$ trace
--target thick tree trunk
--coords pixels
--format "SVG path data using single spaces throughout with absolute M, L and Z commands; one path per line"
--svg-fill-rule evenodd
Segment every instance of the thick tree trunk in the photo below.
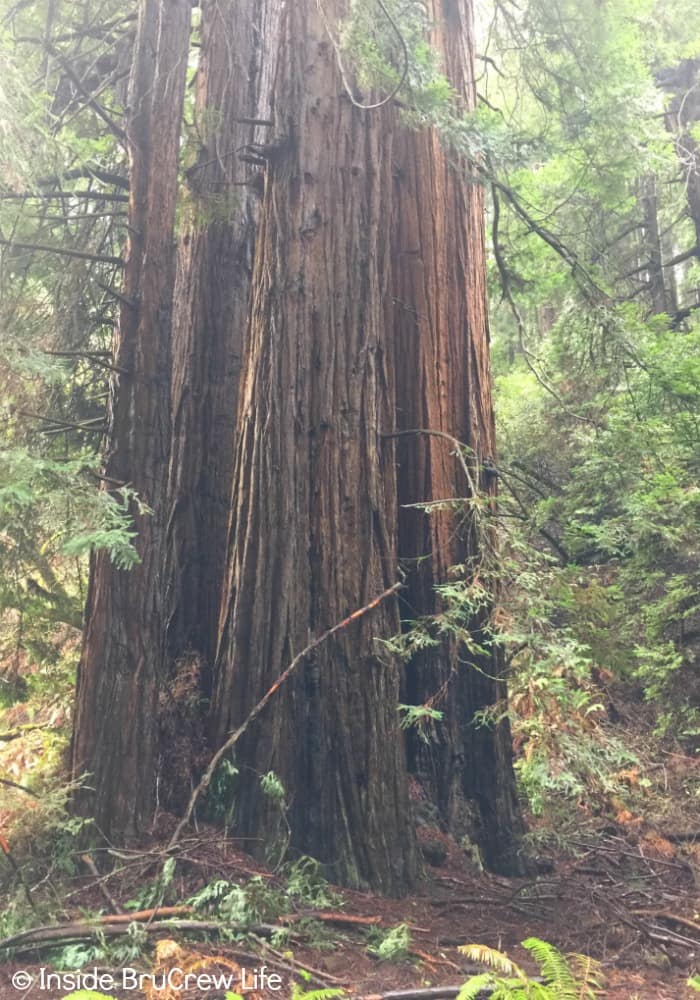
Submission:
M 263 0 L 210 0 L 202 6 L 202 42 L 197 78 L 196 120 L 204 138 L 197 162 L 188 171 L 186 217 L 178 258 L 173 339 L 173 440 L 170 473 L 170 514 L 167 539 L 168 653 L 174 659 L 190 649 L 201 657 L 203 694 L 210 694 L 210 670 L 215 651 L 231 497 L 239 375 L 247 321 L 254 246 L 263 182 L 262 170 L 241 160 L 246 148 L 268 141 L 271 127 L 250 125 L 253 119 L 270 120 L 270 50 L 276 41 L 279 4 Z
M 167 611 L 168 690 L 159 706 L 162 754 L 159 770 L 161 804 L 179 814 L 186 804 L 193 773 L 198 770 L 205 750 L 205 715 L 211 692 L 230 515 L 239 377 L 249 311 L 249 296 L 263 179 L 261 167 L 246 161 L 269 138 L 272 126 L 250 123 L 271 121 L 270 90 L 280 6 L 275 0 L 210 0 L 203 4 L 195 118 L 203 142 L 196 162 L 187 172 L 187 197 L 182 208 L 183 230 L 178 254 L 173 331 L 173 434 L 169 482 L 165 580 Z
M 388 313 L 389 246 L 386 237 L 391 199 L 391 115 L 364 115 L 344 98 L 335 59 L 316 0 L 299 0 L 284 9 L 275 86 L 276 147 L 271 149 L 253 284 L 253 303 L 240 409 L 230 559 L 214 701 L 213 730 L 217 741 L 242 718 L 307 641 L 380 593 L 397 578 L 394 446 L 381 433 L 393 429 L 393 387 L 384 335 Z M 239 835 L 268 842 L 275 827 L 284 828 L 279 806 L 261 792 L 259 777 L 272 769 L 284 782 L 292 848 L 319 857 L 333 877 L 348 883 L 401 891 L 415 874 L 403 745 L 398 726 L 399 669 L 392 657 L 381 657 L 373 637 L 388 638 L 400 627 L 396 604 L 388 602 L 320 648 L 238 747 L 239 784 L 234 824 Z M 325 15 L 336 26 L 346 7 L 337 0 L 325 4 Z
M 93 814 L 104 834 L 115 836 L 140 829 L 151 819 L 154 807 L 157 686 L 163 663 L 164 608 L 161 585 L 165 505 L 170 435 L 170 376 L 171 311 L 174 276 L 174 223 L 181 120 L 189 39 L 190 0 L 141 0 L 130 91 L 127 137 L 130 161 L 129 241 L 115 363 L 120 372 L 114 401 L 105 471 L 106 483 L 120 482 L 133 487 L 154 513 L 135 516 L 140 562 L 128 572 L 116 568 L 105 551 L 95 557 L 92 564 L 83 650 L 79 668 L 72 749 L 73 777 L 89 772 L 92 794 L 82 797 L 79 806 Z
M 402 132 L 395 142 L 394 230 L 392 246 L 398 429 L 441 431 L 472 448 L 474 477 L 482 496 L 496 491 L 493 477 L 478 479 L 478 466 L 496 453 L 490 376 L 486 294 L 483 196 L 466 163 L 455 163 L 433 131 Z M 406 698 L 411 704 L 430 704 L 445 714 L 432 728 L 430 743 L 412 734 L 409 739 L 410 764 L 451 832 L 476 836 L 488 866 L 510 874 L 522 870 L 516 847 L 521 826 L 511 760 L 510 732 L 506 722 L 490 727 L 474 725 L 474 713 L 506 699 L 499 654 L 472 655 L 452 639 L 416 656 L 407 668 Z M 465 508 L 427 513 L 405 506 L 472 494 L 451 440 L 436 435 L 404 433 L 398 440 L 399 553 L 409 573 L 403 618 L 439 614 L 440 606 L 434 587 L 449 582 L 451 566 L 467 566 L 460 574 L 474 577 L 494 540 L 489 529 L 477 531 L 477 522 Z M 469 109 L 474 106 L 473 37 L 469 6 L 455 0 L 433 0 L 429 14 L 435 26 L 432 43 L 443 55 L 447 75 Z M 476 640 L 480 642 L 483 617 L 476 615 L 470 624 Z

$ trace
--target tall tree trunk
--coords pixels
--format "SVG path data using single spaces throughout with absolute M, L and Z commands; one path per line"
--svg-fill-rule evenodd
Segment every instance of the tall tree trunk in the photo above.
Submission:
M 447 154 L 435 131 L 403 132 L 396 139 L 392 254 L 398 430 L 406 432 L 419 429 L 445 433 L 472 448 L 474 477 L 482 496 L 495 493 L 495 478 L 487 475 L 478 482 L 478 468 L 485 459 L 495 457 L 494 420 L 490 378 L 486 296 L 483 193 L 466 164 Z M 512 874 L 523 869 L 516 847 L 521 826 L 512 768 L 509 724 L 491 726 L 474 725 L 475 713 L 506 699 L 502 660 L 496 651 L 478 656 L 448 638 L 440 647 L 417 654 L 407 668 L 406 699 L 416 705 L 428 703 L 443 712 L 443 720 L 433 725 L 429 743 L 413 734 L 409 738 L 410 763 L 450 831 L 477 836 L 488 866 Z M 398 440 L 399 553 L 409 573 L 403 618 L 437 614 L 442 609 L 434 587 L 449 582 L 451 566 L 467 566 L 461 573 L 473 576 L 494 540 L 465 509 L 426 512 L 405 505 L 472 495 L 451 440 L 436 435 L 404 433 Z M 455 0 L 432 0 L 433 45 L 442 53 L 446 74 L 469 110 L 474 107 L 473 32 L 469 5 Z M 484 614 L 476 614 L 470 623 L 476 642 L 483 641 Z
M 397 578 L 394 442 L 382 441 L 382 431 L 393 429 L 392 355 L 385 346 L 389 293 L 388 214 L 391 202 L 391 115 L 358 112 L 346 99 L 317 0 L 299 0 L 284 8 L 274 92 L 277 133 L 271 150 L 253 283 L 252 310 L 239 416 L 230 561 L 214 697 L 213 732 L 219 740 L 251 707 L 307 641 L 380 593 Z M 319 648 L 239 746 L 236 761 L 239 771 L 235 828 L 253 844 L 288 822 L 292 847 L 325 861 L 332 876 L 354 886 L 370 884 L 391 892 L 405 888 L 415 873 L 403 745 L 398 726 L 399 667 L 391 657 L 380 656 L 373 637 L 389 637 L 400 628 L 396 603 L 387 603 Z M 286 787 L 286 820 L 281 820 L 279 804 L 262 793 L 259 778 L 272 769 Z M 325 15 L 334 26 L 347 11 L 340 0 L 325 3 Z
M 154 807 L 157 688 L 163 665 L 164 607 L 161 586 L 165 507 L 170 435 L 170 377 L 171 315 L 174 274 L 174 225 L 180 131 L 189 40 L 190 0 L 141 0 L 129 98 L 130 113 L 126 128 L 130 165 L 129 239 L 115 365 L 121 371 L 116 387 L 105 468 L 106 483 L 127 483 L 154 512 L 146 515 L 136 513 L 138 564 L 129 571 L 117 569 L 105 551 L 93 558 L 83 650 L 79 667 L 71 765 L 75 777 L 89 771 L 92 793 L 79 804 L 94 815 L 103 833 L 113 836 L 136 831 L 151 819 Z
M 276 38 L 279 4 L 263 0 L 212 0 L 203 4 L 201 53 L 197 76 L 196 122 L 204 137 L 197 161 L 188 171 L 188 198 L 184 209 L 186 220 L 178 254 L 173 341 L 173 440 L 170 473 L 167 582 L 169 598 L 168 648 L 171 658 L 191 649 L 202 656 L 204 693 L 210 692 L 209 672 L 215 651 L 231 497 L 239 375 L 247 322 L 255 237 L 264 178 L 260 168 L 243 161 L 240 156 L 267 142 L 271 128 L 249 124 L 255 119 L 270 120 L 270 49 Z
M 160 699 L 162 765 L 159 770 L 161 804 L 175 812 L 182 812 L 189 794 L 191 777 L 205 748 L 205 709 L 210 698 L 230 514 L 239 377 L 249 311 L 249 293 L 263 181 L 262 167 L 248 162 L 269 138 L 270 126 L 250 123 L 271 120 L 270 89 L 280 4 L 271 0 L 211 0 L 203 3 L 195 121 L 203 139 L 196 163 L 187 171 L 187 197 L 183 207 L 184 225 L 178 254 L 173 329 L 173 434 L 169 481 L 169 513 L 166 546 L 167 655 L 170 693 Z

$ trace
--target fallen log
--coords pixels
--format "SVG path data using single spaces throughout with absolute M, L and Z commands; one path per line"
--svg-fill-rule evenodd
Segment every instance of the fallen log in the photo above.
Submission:
M 91 921 L 77 921 L 63 924 L 38 927 L 22 932 L 0 941 L 0 952 L 11 949 L 16 951 L 35 950 L 47 943 L 74 941 L 101 935 L 108 936 L 116 936 L 128 933 L 130 924 L 134 922 L 133 915 L 110 915 Z M 218 934 L 232 929 L 231 925 L 225 925 L 220 922 L 209 921 L 169 919 L 170 920 L 135 921 L 143 924 L 143 929 L 148 933 L 179 931 Z M 267 937 L 280 928 L 271 925 L 264 924 L 253 927 L 239 927 L 241 933 L 250 932 Z M 147 914 L 153 911 L 142 911 Z

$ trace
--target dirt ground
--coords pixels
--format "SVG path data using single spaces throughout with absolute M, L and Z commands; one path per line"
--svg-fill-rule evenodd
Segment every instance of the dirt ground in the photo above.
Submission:
M 307 988 L 339 986 L 355 999 L 401 990 L 461 985 L 477 968 L 458 951 L 458 945 L 476 943 L 502 949 L 529 971 L 536 972 L 520 942 L 532 935 L 550 942 L 563 950 L 586 953 L 600 960 L 607 984 L 600 995 L 613 1000 L 676 1000 L 698 996 L 686 987 L 687 978 L 700 967 L 700 898 L 695 861 L 700 853 L 691 834 L 684 834 L 676 844 L 655 834 L 608 827 L 581 835 L 576 857 L 553 858 L 545 867 L 552 870 L 531 879 L 509 879 L 477 872 L 464 853 L 445 838 L 439 866 L 425 865 L 425 875 L 412 895 L 396 901 L 364 893 L 338 890 L 343 903 L 322 911 L 298 904 L 276 922 L 287 922 L 292 929 L 290 941 L 273 949 L 263 936 L 243 942 L 223 943 L 163 927 L 153 930 L 164 914 L 152 916 L 148 941 L 177 939 L 182 949 L 174 956 L 188 967 L 213 968 L 218 956 L 219 968 L 258 967 L 263 964 L 281 976 L 281 990 L 250 990 L 249 999 L 289 997 L 292 972 L 300 966 L 313 973 Z M 212 880 L 245 881 L 258 873 L 269 886 L 284 887 L 280 877 L 267 871 L 212 830 L 181 843 L 174 894 L 181 900 Z M 147 854 L 126 855 L 119 876 L 98 882 L 89 872 L 74 885 L 70 916 L 61 913 L 60 922 L 77 919 L 88 910 L 110 913 L 109 895 L 118 908 L 153 871 L 154 843 Z M 12 986 L 12 975 L 21 969 L 38 978 L 41 966 L 50 964 L 44 952 L 30 949 L 0 964 L 0 1000 L 55 1000 L 62 991 L 45 991 L 36 985 L 18 990 Z M 400 961 L 380 961 L 367 953 L 367 935 L 372 927 L 391 928 L 403 922 L 410 927 L 410 954 Z M 112 991 L 113 995 L 140 1000 L 193 1000 L 198 997 L 223 997 L 222 992 Z M 312 916 L 327 938 L 311 948 L 297 929 Z M 132 963 L 145 971 L 150 967 L 140 959 Z M 423 831 L 423 840 L 442 836 Z

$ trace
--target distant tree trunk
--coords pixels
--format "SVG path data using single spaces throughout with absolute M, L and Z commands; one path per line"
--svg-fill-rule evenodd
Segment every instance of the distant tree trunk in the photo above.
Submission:
M 494 477 L 478 477 L 478 465 L 495 454 L 494 418 L 490 376 L 486 297 L 483 193 L 466 163 L 455 163 L 433 131 L 402 132 L 395 142 L 394 230 L 392 252 L 398 430 L 423 429 L 447 433 L 473 450 L 469 461 L 482 496 L 496 493 Z M 430 704 L 444 713 L 443 720 L 432 725 L 429 743 L 413 734 L 409 738 L 410 764 L 450 831 L 476 836 L 488 867 L 514 875 L 523 869 L 516 847 L 522 827 L 515 788 L 508 723 L 478 727 L 473 720 L 475 712 L 506 700 L 502 658 L 498 653 L 473 655 L 451 639 L 416 656 L 407 667 L 406 699 L 412 704 Z M 399 553 L 409 573 L 403 617 L 408 619 L 440 612 L 435 586 L 449 582 L 449 567 L 467 565 L 460 575 L 472 576 L 494 540 L 491 529 L 477 531 L 475 519 L 463 510 L 426 512 L 405 505 L 472 495 L 451 441 L 429 434 L 405 434 L 398 439 Z M 453 0 L 432 0 L 433 44 L 443 55 L 447 75 L 469 109 L 474 106 L 473 33 L 469 5 Z M 483 617 L 476 615 L 471 624 L 475 640 L 482 640 Z
M 269 163 L 253 283 L 251 319 L 239 414 L 230 558 L 214 699 L 213 732 L 217 741 L 240 720 L 310 637 L 326 629 L 394 583 L 397 572 L 394 443 L 381 437 L 394 426 L 393 352 L 387 352 L 384 333 L 390 316 L 388 218 L 391 202 L 391 114 L 358 112 L 344 97 L 332 47 L 316 0 L 299 0 L 284 7 L 274 94 L 276 130 Z M 400 629 L 396 604 L 389 602 L 318 649 L 238 747 L 236 762 L 240 772 L 234 826 L 254 846 L 286 828 L 277 803 L 262 794 L 259 777 L 272 769 L 284 783 L 292 848 L 318 857 L 338 881 L 396 892 L 408 885 L 415 871 L 403 744 L 398 725 L 399 668 L 393 657 L 381 654 L 373 637 L 388 638 Z M 335 25 L 347 11 L 341 0 L 328 0 L 324 15 Z
M 688 214 L 694 229 L 694 249 L 691 255 L 700 261 L 700 146 L 696 137 L 696 127 L 700 119 L 700 58 L 682 60 L 677 66 L 659 71 L 656 75 L 657 84 L 671 97 L 666 113 L 666 126 L 673 135 L 682 175 L 687 202 Z M 694 302 L 689 305 L 694 309 L 700 301 L 700 286 L 695 289 Z M 678 248 L 682 251 L 687 248 Z
M 157 686 L 163 663 L 164 607 L 161 578 L 170 430 L 170 378 L 171 312 L 174 275 L 174 227 L 180 129 L 189 39 L 191 0 L 141 0 L 129 96 L 130 111 L 126 127 L 130 164 L 129 238 L 123 288 L 124 296 L 114 362 L 120 371 L 113 408 L 105 468 L 106 484 L 123 483 L 133 487 L 154 513 L 135 517 L 138 534 L 136 545 L 141 561 L 128 572 L 116 568 L 105 551 L 93 558 L 83 650 L 79 667 L 72 749 L 73 777 L 89 772 L 92 794 L 81 798 L 79 805 L 94 815 L 103 833 L 113 836 L 136 831 L 151 819 L 154 807 Z
M 672 312 L 672 307 L 669 303 L 669 295 L 665 280 L 663 266 L 663 253 L 658 218 L 658 197 L 656 187 L 656 176 L 648 175 L 639 182 L 640 190 L 640 198 L 644 213 L 644 238 L 643 255 L 648 264 L 649 292 L 652 309 L 655 314 Z
M 252 144 L 268 142 L 271 128 L 249 124 L 254 119 L 270 120 L 270 48 L 275 42 L 278 4 L 263 0 L 213 0 L 203 3 L 200 58 L 197 74 L 196 123 L 203 136 L 197 162 L 187 171 L 187 198 L 183 210 L 185 221 L 178 259 L 173 340 L 173 440 L 171 461 L 167 583 L 169 599 L 168 652 L 174 658 L 189 649 L 202 656 L 204 694 L 210 692 L 210 670 L 215 651 L 230 509 L 239 375 L 247 322 L 254 245 L 263 186 L 263 172 L 240 158 L 252 154 Z

